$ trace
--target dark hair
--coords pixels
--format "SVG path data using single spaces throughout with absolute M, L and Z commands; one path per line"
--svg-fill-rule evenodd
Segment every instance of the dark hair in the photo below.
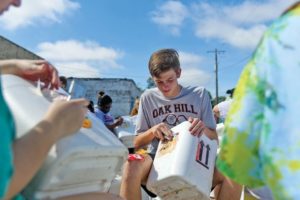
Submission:
M 67 78 L 64 76 L 60 76 L 59 79 L 62 84 L 66 86 L 67 84 Z
M 162 49 L 153 53 L 150 58 L 148 64 L 148 68 L 151 75 L 151 76 L 158 77 L 163 72 L 167 71 L 171 69 L 180 69 L 179 55 L 177 51 L 174 49 Z
M 90 111 L 90 112 L 94 113 L 95 112 L 94 109 L 94 105 L 93 101 L 90 100 L 90 102 L 88 106 L 87 107 Z
M 226 94 L 230 94 L 229 95 L 232 99 L 234 92 L 235 88 L 233 88 L 228 90 L 227 89 Z
M 104 91 L 100 91 L 99 90 L 98 95 L 97 105 L 100 106 L 100 103 L 102 98 L 105 94 L 105 92 Z
M 99 107 L 101 107 L 109 104 L 112 103 L 112 99 L 109 95 L 105 95 L 100 98 L 102 99 L 99 99 L 98 104 Z
M 103 91 L 99 91 L 98 93 L 98 97 L 100 97 L 104 96 L 105 92 Z

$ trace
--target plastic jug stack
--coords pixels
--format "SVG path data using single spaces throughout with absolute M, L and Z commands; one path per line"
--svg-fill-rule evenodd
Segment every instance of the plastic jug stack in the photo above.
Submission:
M 134 146 L 133 142 L 136 135 L 135 135 L 136 117 L 137 116 L 122 116 L 123 120 L 123 124 L 115 128 L 115 131 L 120 140 L 125 146 L 129 148 L 133 148 Z
M 171 129 L 174 135 L 173 139 L 167 142 L 160 142 L 157 151 L 147 182 L 147 188 L 158 195 L 161 199 L 168 200 L 178 199 L 201 200 L 210 200 L 209 196 L 211 189 L 214 167 L 218 145 L 216 140 L 211 140 L 204 134 L 198 138 L 189 133 L 190 122 L 186 121 L 178 125 Z
M 24 196 L 28 199 L 54 199 L 72 194 L 97 191 L 107 192 L 115 175 L 120 171 L 122 166 L 128 155 L 128 150 L 105 126 L 102 122 L 95 117 L 92 113 L 88 113 L 87 117 L 91 120 L 92 128 L 82 128 L 76 133 L 59 141 L 50 151 L 48 156 L 41 169 L 31 182 L 24 192 Z M 17 137 L 21 136 L 39 122 L 47 110 L 51 102 L 44 97 L 42 92 L 36 88 L 33 84 L 15 76 L 9 75 L 2 75 L 2 84 L 4 96 L 11 110 L 15 120 Z

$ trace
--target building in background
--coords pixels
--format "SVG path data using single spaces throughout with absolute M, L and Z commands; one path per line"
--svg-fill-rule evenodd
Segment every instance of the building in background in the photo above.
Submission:
M 110 113 L 114 116 L 120 116 L 129 115 L 134 103 L 136 97 L 141 95 L 142 91 L 135 83 L 132 79 L 120 78 L 76 78 L 72 77 L 68 79 L 68 90 L 72 97 L 73 98 L 78 98 L 83 97 L 87 99 L 92 100 L 96 105 L 97 103 L 98 91 L 103 91 L 112 98 L 113 102 L 112 107 Z

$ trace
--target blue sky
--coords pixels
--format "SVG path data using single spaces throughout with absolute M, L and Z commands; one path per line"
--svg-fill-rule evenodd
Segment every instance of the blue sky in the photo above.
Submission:
M 297 0 L 281 0 L 239 1 L 235 0 L 221 1 L 195 0 L 174 1 L 152 0 L 23 0 L 21 8 L 10 8 L 10 12 L 6 12 L 0 19 L 0 31 L 3 36 L 50 61 L 57 67 L 61 75 L 80 77 L 125 78 L 133 79 L 143 90 L 146 86 L 146 81 L 149 76 L 147 66 L 148 60 L 152 52 L 161 48 L 174 48 L 179 51 L 183 72 L 179 82 L 184 85 L 198 85 L 205 86 L 215 96 L 214 54 L 207 52 L 216 49 L 226 51 L 218 55 L 219 63 L 219 95 L 224 95 L 227 89 L 234 87 L 245 64 L 249 60 L 254 49 L 266 27 L 290 5 Z

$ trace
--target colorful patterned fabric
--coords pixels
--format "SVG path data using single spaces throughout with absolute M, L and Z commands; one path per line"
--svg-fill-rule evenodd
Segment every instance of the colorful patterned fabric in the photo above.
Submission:
M 217 161 L 217 165 L 221 172 L 230 177 L 237 182 L 250 187 L 255 187 L 265 185 L 271 188 L 274 198 L 279 200 L 300 199 L 300 193 L 300 91 L 300 5 L 276 20 L 265 33 L 251 60 L 245 68 L 241 76 L 236 89 L 233 102 L 225 123 L 225 132 L 221 147 L 221 152 Z

